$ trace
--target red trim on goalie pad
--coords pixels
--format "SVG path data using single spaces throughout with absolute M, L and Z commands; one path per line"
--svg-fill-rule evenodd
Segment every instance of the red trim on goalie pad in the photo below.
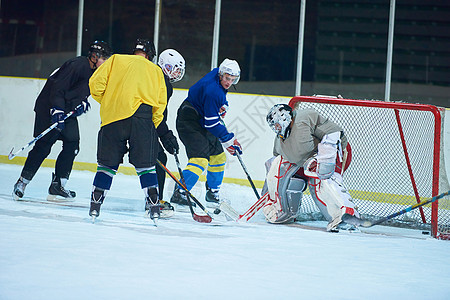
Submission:
M 347 170 L 351 162 L 352 156 L 352 150 L 350 144 L 351 143 L 347 143 L 346 149 L 347 153 L 347 157 L 345 162 L 344 171 Z M 338 160 L 340 159 L 337 156 L 336 163 L 335 172 L 340 173 L 341 173 L 342 166 L 342 162 Z
M 314 186 L 314 193 L 316 197 L 316 199 L 326 207 L 327 207 L 326 203 L 322 201 L 319 197 L 317 193 L 317 185 L 320 185 L 320 180 L 315 180 L 316 184 L 312 184 L 310 185 Z
M 345 207 L 345 213 L 353 216 L 355 214 L 355 210 L 353 208 Z

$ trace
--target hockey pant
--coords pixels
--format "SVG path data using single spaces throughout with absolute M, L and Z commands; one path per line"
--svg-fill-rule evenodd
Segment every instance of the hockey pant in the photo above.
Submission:
M 266 168 L 267 172 L 265 184 L 262 193 L 265 194 L 268 190 L 269 194 L 269 198 L 266 204 L 263 208 L 264 215 L 269 223 L 287 223 L 295 221 L 300 209 L 303 192 L 306 188 L 306 181 L 303 179 L 296 176 L 295 175 L 301 166 L 285 161 L 281 155 L 266 161 Z

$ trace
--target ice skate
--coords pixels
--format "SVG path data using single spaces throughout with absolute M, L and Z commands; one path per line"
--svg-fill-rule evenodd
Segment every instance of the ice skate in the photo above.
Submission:
M 162 200 L 160 200 L 160 218 L 169 218 L 173 216 L 174 214 L 174 208 L 169 202 Z M 146 199 L 145 208 L 146 215 L 149 215 L 150 208 L 152 204 L 151 203 L 151 202 Z
M 22 177 L 20 177 L 16 183 L 15 183 L 13 191 L 13 199 L 17 201 L 18 200 L 24 196 L 24 191 L 27 185 L 30 181 Z
M 92 223 L 94 223 L 96 218 L 99 216 L 101 206 L 105 198 L 106 191 L 100 189 L 96 187 L 93 192 L 92 191 L 91 198 L 89 214 L 92 218 Z
M 47 198 L 48 201 L 72 201 L 76 197 L 76 193 L 73 191 L 64 188 L 66 180 L 68 179 L 56 178 L 56 177 L 54 173 L 52 175 L 52 181 L 48 191 L 49 194 Z
M 157 222 L 161 215 L 161 206 L 160 202 L 158 198 L 158 193 L 156 188 L 154 187 L 150 187 L 146 189 L 146 206 L 145 204 L 147 214 L 154 223 L 157 226 Z
M 356 226 L 355 225 L 343 222 L 341 222 L 341 223 L 337 225 L 337 229 L 340 230 L 342 230 L 350 232 L 360 232 L 359 228 Z
M 187 211 L 188 209 L 188 205 L 189 205 L 186 193 L 185 191 L 180 189 L 176 186 L 173 194 L 171 198 L 170 203 L 174 204 L 176 205 L 176 209 L 180 211 Z M 192 206 L 196 208 L 196 204 L 195 203 L 191 201 Z
M 342 221 L 342 217 L 340 214 L 339 216 L 335 218 L 327 224 L 327 232 L 339 232 L 339 230 L 338 226 Z
M 174 214 L 174 207 L 168 201 L 160 200 L 161 207 L 160 208 L 160 218 L 164 219 L 165 218 L 169 218 L 173 216 Z
M 219 189 L 212 189 L 209 187 L 207 183 L 206 184 L 206 196 L 205 194 L 206 205 L 211 208 L 218 208 L 220 204 L 219 193 Z

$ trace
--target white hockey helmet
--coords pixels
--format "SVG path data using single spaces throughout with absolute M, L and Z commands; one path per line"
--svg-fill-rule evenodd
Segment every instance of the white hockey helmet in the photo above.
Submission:
M 266 121 L 267 121 L 270 127 L 277 135 L 279 137 L 284 140 L 289 136 L 290 130 L 290 125 L 292 120 L 293 114 L 292 109 L 289 105 L 283 104 L 277 104 L 272 107 L 266 117 Z
M 173 49 L 165 49 L 159 56 L 158 65 L 161 67 L 164 74 L 168 76 L 171 83 L 179 81 L 183 78 L 185 71 L 185 61 L 183 57 L 180 53 Z
M 222 76 L 226 73 L 233 76 L 237 76 L 236 77 L 233 82 L 233 84 L 237 84 L 240 78 L 240 73 L 241 73 L 239 65 L 236 60 L 231 60 L 227 58 L 220 64 L 219 68 L 219 72 L 220 76 Z

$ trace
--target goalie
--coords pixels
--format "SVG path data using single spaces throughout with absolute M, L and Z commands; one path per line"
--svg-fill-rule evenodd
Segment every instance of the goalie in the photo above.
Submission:
M 342 215 L 347 214 L 360 218 L 360 214 L 356 210 L 350 195 L 343 185 L 342 174 L 351 162 L 351 148 L 341 127 L 312 109 L 300 109 L 294 110 L 286 104 L 276 104 L 269 112 L 266 119 L 270 127 L 276 134 L 273 152 L 275 156 L 266 162 L 267 173 L 263 193 L 268 192 L 268 200 L 263 209 L 267 221 L 271 223 L 286 223 L 295 221 L 300 209 L 302 196 L 307 186 L 314 201 L 322 214 L 328 222 L 327 231 L 337 231 L 342 225 Z

